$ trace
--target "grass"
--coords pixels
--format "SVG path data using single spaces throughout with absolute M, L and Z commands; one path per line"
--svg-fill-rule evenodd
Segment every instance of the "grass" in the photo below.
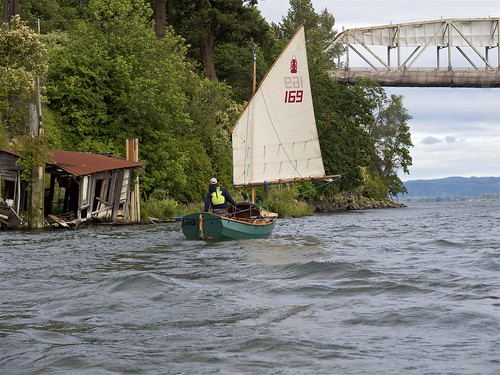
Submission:
M 188 205 L 182 205 L 168 196 L 166 192 L 161 190 L 157 190 L 145 201 L 141 201 L 141 220 L 148 220 L 153 218 L 159 220 L 171 220 L 178 216 L 182 216 L 188 213 L 200 211 L 203 211 L 203 202 L 195 203 L 191 203 Z

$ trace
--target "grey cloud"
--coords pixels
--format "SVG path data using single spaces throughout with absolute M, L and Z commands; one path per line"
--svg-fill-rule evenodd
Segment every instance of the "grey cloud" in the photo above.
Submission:
M 421 143 L 429 145 L 438 143 L 442 143 L 443 142 L 439 139 L 435 137 L 430 136 L 423 139 Z
M 500 121 L 500 96 L 496 95 L 495 89 L 465 89 L 443 88 L 386 88 L 387 94 L 403 95 L 403 104 L 413 118 L 408 121 L 412 134 L 417 132 L 430 135 L 445 134 L 452 134 L 456 137 L 458 142 L 465 138 L 484 136 L 494 137 L 498 136 L 498 125 Z

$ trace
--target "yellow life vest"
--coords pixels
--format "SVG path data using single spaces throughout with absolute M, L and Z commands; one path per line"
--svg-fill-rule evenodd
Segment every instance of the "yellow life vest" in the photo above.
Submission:
M 220 205 L 225 203 L 225 198 L 222 193 L 222 192 L 218 186 L 216 189 L 216 191 L 212 192 L 211 198 L 211 202 L 213 206 Z

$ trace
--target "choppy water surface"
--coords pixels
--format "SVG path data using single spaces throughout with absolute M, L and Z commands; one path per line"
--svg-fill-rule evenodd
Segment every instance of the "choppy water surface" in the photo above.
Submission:
M 323 215 L 297 219 L 280 219 L 270 239 L 211 243 L 185 240 L 178 224 L 94 228 L 38 233 L 0 232 L 0 374 L 448 374 L 500 374 L 500 212 L 498 203 L 420 204 L 401 209 L 375 210 Z

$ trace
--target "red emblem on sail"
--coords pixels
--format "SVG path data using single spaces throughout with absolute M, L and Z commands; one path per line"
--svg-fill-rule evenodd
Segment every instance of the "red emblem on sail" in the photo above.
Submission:
M 297 60 L 295 56 L 293 56 L 290 65 L 290 72 L 293 73 L 297 73 L 298 71 L 298 67 Z

